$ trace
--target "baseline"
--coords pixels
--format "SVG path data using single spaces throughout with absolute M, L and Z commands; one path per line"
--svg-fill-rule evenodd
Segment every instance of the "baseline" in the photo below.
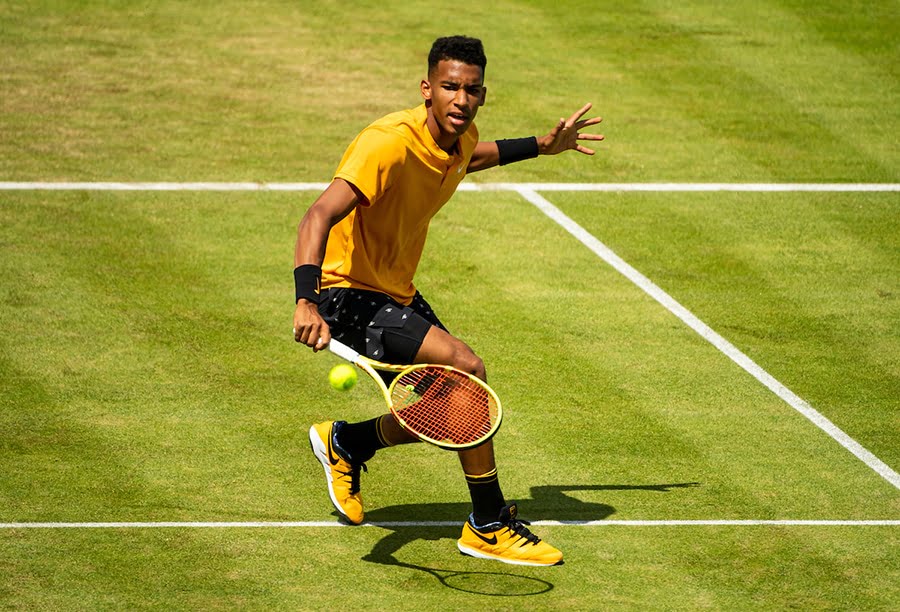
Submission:
M 388 529 L 416 527 L 458 527 L 461 521 L 401 521 L 367 522 L 355 526 L 335 521 L 282 521 L 210 522 L 170 521 L 152 522 L 137 521 L 133 522 L 42 522 L 0 523 L 0 530 L 31 529 L 240 529 L 363 527 L 376 527 Z M 538 520 L 529 523 L 536 526 L 635 527 L 707 526 L 742 527 L 751 526 L 900 526 L 900 520 L 797 520 L 791 519 L 777 520 L 721 520 L 713 519 L 685 520 L 676 519 L 672 520 L 610 520 L 576 521 Z
M 613 192 L 714 192 L 718 191 L 739 192 L 900 192 L 900 183 L 480 183 L 465 181 L 459 186 L 458 191 L 584 191 Z M 244 182 L 39 182 L 0 182 L 0 191 L 57 191 L 76 190 L 101 191 L 323 191 L 329 183 L 311 182 L 285 183 Z

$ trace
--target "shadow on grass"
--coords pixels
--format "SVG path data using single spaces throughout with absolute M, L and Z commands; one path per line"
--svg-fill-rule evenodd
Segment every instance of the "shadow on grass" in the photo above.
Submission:
M 488 596 L 521 596 L 538 595 L 553 590 L 554 584 L 546 580 L 509 571 L 461 571 L 432 568 L 399 561 L 394 554 L 404 546 L 416 540 L 436 541 L 444 539 L 455 540 L 460 536 L 462 526 L 471 509 L 467 502 L 396 505 L 367 511 L 366 522 L 380 524 L 391 531 L 375 545 L 362 560 L 373 563 L 423 571 L 436 577 L 443 586 L 459 591 Z M 637 491 L 666 492 L 676 489 L 698 486 L 699 482 L 651 485 L 598 485 L 536 486 L 531 488 L 531 498 L 517 502 L 523 517 L 529 520 L 586 521 L 604 520 L 616 511 L 613 507 L 602 503 L 586 502 L 566 494 L 581 491 L 633 490 Z M 427 522 L 459 521 L 459 526 L 439 526 L 389 525 L 395 522 Z

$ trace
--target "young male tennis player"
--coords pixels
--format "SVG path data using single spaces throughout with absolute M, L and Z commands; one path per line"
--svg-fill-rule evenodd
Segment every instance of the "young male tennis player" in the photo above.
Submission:
M 474 120 L 487 95 L 484 80 L 486 61 L 481 40 L 460 36 L 436 39 L 429 54 L 427 77 L 420 82 L 423 105 L 384 116 L 363 130 L 348 147 L 329 186 L 310 207 L 299 224 L 295 253 L 296 307 L 293 322 L 295 340 L 318 352 L 334 337 L 368 357 L 393 364 L 424 363 L 448 364 L 486 380 L 485 364 L 470 347 L 447 331 L 413 282 L 431 217 L 448 201 L 466 174 L 496 166 L 570 150 L 590 155 L 595 154 L 578 140 L 601 141 L 602 135 L 581 133 L 581 129 L 600 123 L 600 118 L 581 119 L 592 107 L 587 104 L 567 120 L 561 119 L 546 136 L 480 143 Z M 562 553 L 530 532 L 517 515 L 516 504 L 506 504 L 499 482 L 491 440 L 473 449 L 458 452 L 474 509 L 462 529 L 457 548 L 465 554 L 522 565 L 553 565 L 562 562 Z M 328 421 L 311 426 L 309 434 L 314 453 L 324 468 L 330 497 L 339 514 L 352 525 L 362 523 L 364 516 L 359 472 L 379 449 L 417 441 L 388 413 L 365 422 Z

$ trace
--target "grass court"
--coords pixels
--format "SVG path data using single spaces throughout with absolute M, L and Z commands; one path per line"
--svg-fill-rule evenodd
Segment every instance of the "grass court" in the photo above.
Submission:
M 897 3 L 782 0 L 728 3 L 503 1 L 448 10 L 427 2 L 139 2 L 62 0 L 0 3 L 0 415 L 0 609 L 187 609 L 890 610 L 900 606 L 900 333 L 900 87 Z M 326 374 L 338 359 L 299 348 L 291 339 L 292 257 L 296 224 L 318 192 L 257 186 L 326 182 L 355 133 L 382 114 L 415 105 L 431 40 L 455 32 L 481 37 L 486 47 L 488 100 L 476 119 L 484 140 L 541 133 L 589 100 L 604 119 L 598 155 L 543 158 L 474 174 L 434 221 L 416 283 L 447 325 L 482 355 L 507 415 L 495 444 L 504 492 L 538 533 L 566 554 L 560 568 L 522 568 L 462 557 L 454 545 L 468 510 L 468 494 L 454 455 L 418 444 L 379 453 L 361 479 L 369 525 L 350 529 L 337 522 L 306 439 L 310 423 L 328 418 L 364 420 L 384 409 L 375 386 L 364 379 L 348 394 L 330 390 Z M 589 246 L 599 243 L 787 391 L 775 391 Z M 777 190 L 642 189 L 647 183 L 776 185 Z M 583 231 L 587 244 L 537 206 L 535 194 Z M 621 185 L 608 190 L 521 189 L 526 184 Z M 786 190 L 787 185 L 877 185 L 879 190 Z M 828 422 L 818 425 L 785 399 L 793 395 Z

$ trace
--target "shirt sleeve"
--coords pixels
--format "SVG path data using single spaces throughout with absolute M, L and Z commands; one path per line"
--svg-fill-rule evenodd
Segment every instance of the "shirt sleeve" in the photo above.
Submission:
M 367 200 L 362 206 L 369 206 L 377 202 L 390 187 L 396 174 L 396 169 L 402 165 L 406 156 L 406 148 L 401 137 L 391 131 L 370 127 L 362 131 L 348 148 L 343 157 L 335 174 L 335 178 L 343 179 L 356 187 Z

